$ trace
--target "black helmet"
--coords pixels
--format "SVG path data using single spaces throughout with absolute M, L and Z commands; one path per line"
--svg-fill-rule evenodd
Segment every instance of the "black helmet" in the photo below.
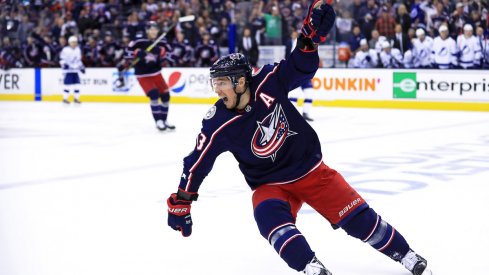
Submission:
M 225 77 L 230 77 L 233 82 L 236 86 L 239 77 L 244 76 L 247 82 L 251 81 L 252 72 L 252 68 L 246 56 L 240 53 L 233 53 L 220 58 L 211 66 L 210 71 L 210 78 Z

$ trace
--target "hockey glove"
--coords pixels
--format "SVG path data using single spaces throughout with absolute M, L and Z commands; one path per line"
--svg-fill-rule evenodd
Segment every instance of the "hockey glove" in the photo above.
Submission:
M 83 67 L 80 67 L 80 72 L 83 74 L 85 74 L 85 67 L 81 66 Z
M 186 237 L 190 236 L 192 231 L 192 221 L 190 212 L 191 208 L 191 203 L 192 201 L 179 198 L 174 192 L 167 200 L 168 210 L 168 225 L 173 229 L 177 231 L 181 231 L 182 235 Z
M 331 5 L 327 4 L 325 0 L 315 0 L 309 7 L 307 15 L 303 22 L 303 26 L 300 32 L 306 37 L 312 39 L 313 42 L 317 44 L 325 41 L 327 35 L 334 25 L 336 14 L 334 10 Z
M 144 58 L 146 55 L 146 51 L 138 49 L 137 51 L 136 49 L 136 54 L 135 54 L 137 58 L 141 59 L 145 59 Z

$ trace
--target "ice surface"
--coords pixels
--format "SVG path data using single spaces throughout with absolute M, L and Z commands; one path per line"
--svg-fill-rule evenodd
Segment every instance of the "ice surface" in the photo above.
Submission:
M 192 207 L 194 230 L 191 237 L 185 238 L 166 226 L 166 197 L 176 190 L 181 172 L 182 158 L 192 150 L 201 120 L 209 106 L 203 105 L 171 105 L 169 118 L 178 127 L 174 133 L 159 133 L 154 127 L 149 108 L 146 104 L 107 104 L 85 103 L 80 106 L 63 106 L 59 103 L 33 102 L 0 102 L 0 275 L 95 275 L 156 274 L 245 275 L 294 274 L 260 235 L 253 219 L 250 191 L 244 181 L 231 154 L 222 154 L 200 190 L 201 197 Z M 489 113 L 474 112 L 314 108 L 312 115 L 315 119 L 312 124 L 321 139 L 325 162 L 345 175 L 348 181 L 359 190 L 377 212 L 405 236 L 415 250 L 426 257 L 436 275 L 466 274 L 475 275 L 487 274 L 489 238 L 488 204 L 489 184 Z M 298 225 L 323 263 L 336 275 L 408 275 L 404 268 L 357 240 L 350 238 L 341 230 L 334 231 L 321 216 L 305 205 L 299 216 Z

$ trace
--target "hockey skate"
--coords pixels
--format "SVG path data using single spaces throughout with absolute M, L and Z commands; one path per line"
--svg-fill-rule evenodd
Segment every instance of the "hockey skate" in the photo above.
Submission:
M 422 257 L 414 252 L 415 251 L 410 250 L 406 255 L 401 261 L 401 262 L 408 270 L 412 272 L 413 275 L 431 275 L 433 274 L 427 265 L 427 260 Z
M 176 127 L 173 125 L 169 123 L 167 123 L 169 122 L 165 120 L 164 122 L 163 122 L 167 129 L 170 130 L 175 130 Z
M 311 118 L 307 113 L 303 113 L 302 115 L 305 120 L 311 122 L 315 120 Z
M 69 105 L 70 103 L 70 101 L 66 99 L 63 99 L 62 103 L 65 104 Z
M 78 99 L 74 99 L 74 103 L 77 104 L 81 104 L 81 101 Z
M 314 257 L 306 266 L 306 267 L 303 272 L 307 275 L 332 275 L 332 274 L 329 270 L 325 268 L 323 264 L 314 256 Z
M 163 121 L 164 120 L 157 120 L 156 123 L 156 128 L 160 131 L 164 131 L 168 128 L 167 127 Z

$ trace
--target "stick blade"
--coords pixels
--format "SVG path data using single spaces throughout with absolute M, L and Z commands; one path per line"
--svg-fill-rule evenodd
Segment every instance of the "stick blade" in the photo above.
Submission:
M 186 22 L 193 21 L 195 20 L 195 16 L 193 15 L 190 15 L 186 16 L 180 17 L 178 21 L 181 22 Z

